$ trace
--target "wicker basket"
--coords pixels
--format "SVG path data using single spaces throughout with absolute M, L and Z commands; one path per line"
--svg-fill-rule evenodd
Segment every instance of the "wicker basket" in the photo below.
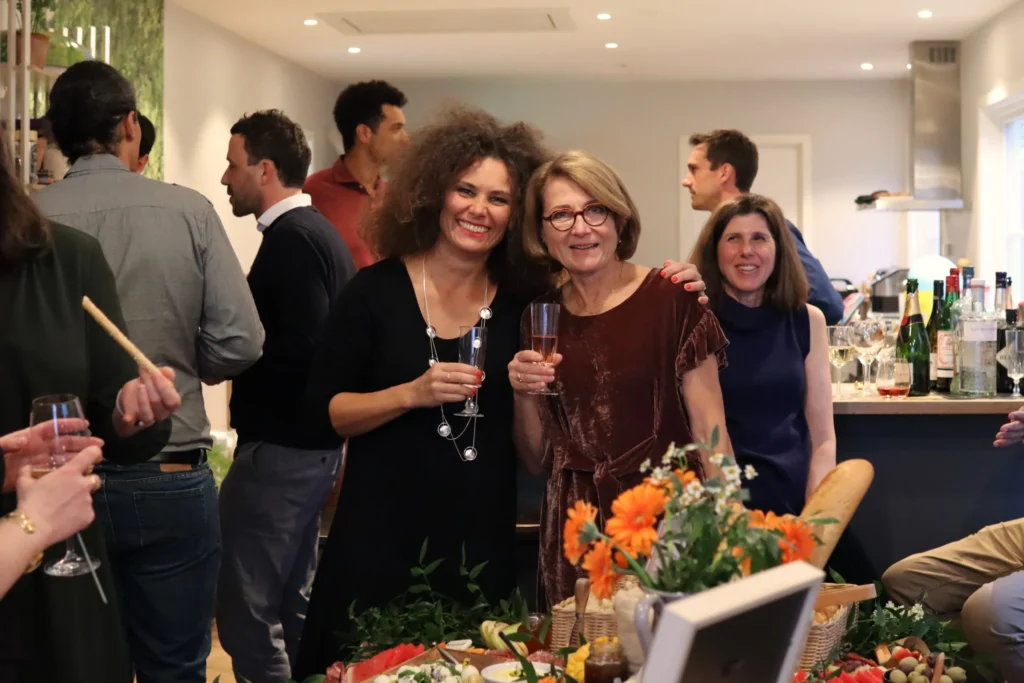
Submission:
M 805 646 L 798 663 L 798 668 L 805 671 L 812 668 L 828 656 L 845 637 L 852 610 L 855 619 L 857 614 L 858 602 L 876 597 L 875 585 L 854 586 L 841 584 L 823 584 L 815 606 L 816 611 L 832 605 L 840 605 L 828 622 L 811 625 Z
M 618 622 L 611 600 L 603 601 L 607 603 L 595 610 L 596 597 L 590 596 L 581 632 L 587 641 L 591 642 L 600 637 L 616 637 L 618 633 Z M 575 598 L 569 598 L 553 607 L 550 637 L 550 649 L 556 650 L 568 647 L 571 634 L 575 619 Z M 616 593 L 638 583 L 632 576 L 622 576 L 616 584 Z

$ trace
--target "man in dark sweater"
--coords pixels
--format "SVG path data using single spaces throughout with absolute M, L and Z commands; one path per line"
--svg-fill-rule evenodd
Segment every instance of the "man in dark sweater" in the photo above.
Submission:
M 315 567 L 321 508 L 332 487 L 341 459 L 341 441 L 335 433 L 309 426 L 301 410 L 313 349 L 334 299 L 355 272 L 354 260 L 340 235 L 302 192 L 311 156 L 301 128 L 275 109 L 246 116 L 233 125 L 223 180 L 236 216 L 258 215 L 257 228 L 263 240 L 247 278 L 266 333 L 263 357 L 234 380 L 230 405 L 232 426 L 238 431 L 238 448 L 220 492 L 223 553 L 216 611 L 220 641 L 232 659 L 235 674 L 253 683 L 278 682 L 291 678 L 290 662 L 296 655 Z

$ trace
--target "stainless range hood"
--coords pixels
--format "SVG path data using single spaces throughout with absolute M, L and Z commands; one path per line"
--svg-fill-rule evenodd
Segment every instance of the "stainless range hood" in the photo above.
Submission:
M 912 88 L 911 156 L 912 162 L 909 196 L 884 196 L 861 208 L 888 211 L 926 211 L 963 209 L 961 159 L 960 43 L 956 41 L 918 41 L 910 44 L 910 57 Z

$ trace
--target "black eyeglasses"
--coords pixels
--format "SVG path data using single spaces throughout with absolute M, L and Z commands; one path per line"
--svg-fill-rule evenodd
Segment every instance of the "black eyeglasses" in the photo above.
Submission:
M 555 229 L 559 231 L 568 231 L 574 227 L 577 216 L 582 216 L 584 221 L 591 227 L 598 227 L 606 221 L 611 213 L 610 209 L 600 204 L 591 204 L 578 211 L 567 209 L 557 209 L 544 218 Z

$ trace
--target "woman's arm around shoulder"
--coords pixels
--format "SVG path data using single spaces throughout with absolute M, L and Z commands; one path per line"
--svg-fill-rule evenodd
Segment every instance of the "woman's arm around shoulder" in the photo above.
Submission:
M 810 495 L 822 480 L 836 465 L 836 440 L 833 418 L 831 368 L 828 357 L 828 341 L 825 317 L 821 310 L 811 305 L 807 305 L 810 331 L 810 350 L 805 359 L 806 392 L 804 409 L 811 439 L 811 455 L 806 495 Z

